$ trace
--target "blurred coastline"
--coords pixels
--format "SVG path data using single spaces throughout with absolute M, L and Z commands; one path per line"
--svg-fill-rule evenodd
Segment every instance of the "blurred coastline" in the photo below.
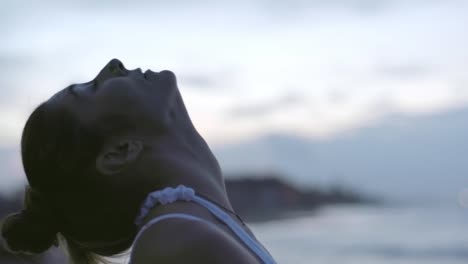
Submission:
M 376 205 L 383 202 L 374 197 L 367 196 L 356 191 L 346 188 L 346 186 L 332 186 L 328 189 L 310 188 L 299 189 L 284 181 L 285 177 L 265 174 L 263 175 L 253 175 L 231 176 L 226 181 L 226 188 L 231 202 L 236 212 L 248 222 L 262 222 L 293 217 L 299 212 L 304 212 L 311 213 L 324 206 L 336 205 L 369 204 Z
M 300 190 L 285 182 L 275 175 L 238 175 L 232 179 L 228 178 L 225 182 L 229 197 L 236 212 L 248 223 L 259 223 L 284 219 L 295 218 L 301 214 L 305 214 L 310 215 L 320 207 L 339 204 L 376 204 L 377 200 L 337 186 L 326 190 L 314 189 Z M 15 256 L 2 247 L 0 249 L 0 263 L 21 263 L 25 261 L 34 261 L 37 263 L 62 263 L 64 260 L 64 255 L 56 249 L 52 249 L 44 255 L 33 257 L 25 255 Z M 4 196 L 0 196 L 0 220 L 11 213 L 16 212 L 22 209 L 23 192 L 17 191 L 14 195 Z
M 242 178 L 227 180 L 226 184 L 230 198 L 236 210 L 275 257 L 279 263 L 287 263 L 306 264 L 310 263 L 385 264 L 441 264 L 462 264 L 468 261 L 468 211 L 456 205 L 440 204 L 409 204 L 395 203 L 348 190 L 345 186 L 339 188 L 299 190 L 276 178 L 263 175 L 260 179 Z M 0 263 L 10 264 L 33 263 L 65 263 L 65 256 L 56 247 L 41 256 L 14 256 L 0 248 Z M 21 205 L 21 191 L 13 196 L 0 198 L 0 217 L 19 209 Z M 125 263 L 127 258 L 123 257 L 116 263 Z

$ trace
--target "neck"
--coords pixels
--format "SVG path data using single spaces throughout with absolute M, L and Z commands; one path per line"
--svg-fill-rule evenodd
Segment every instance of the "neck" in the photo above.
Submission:
M 144 179 L 151 188 L 150 192 L 167 187 L 175 187 L 181 184 L 193 188 L 196 192 L 201 194 L 231 210 L 233 210 L 228 198 L 221 170 L 216 159 L 206 144 L 194 148 L 188 147 L 180 142 L 184 142 L 180 140 L 176 143 L 164 143 L 154 144 L 152 148 L 141 165 L 140 175 L 144 175 Z M 169 138 L 165 142 L 175 141 Z M 188 146 L 195 145 L 194 143 Z
M 229 201 L 221 171 L 217 161 L 208 146 L 201 137 L 179 136 L 174 136 L 168 135 L 153 142 L 139 165 L 138 173 L 143 176 L 144 184 L 141 186 L 146 186 L 146 195 L 153 191 L 159 190 L 168 187 L 175 187 L 179 185 L 184 185 L 193 189 L 198 193 L 232 211 L 232 207 Z M 189 209 L 194 206 L 193 203 L 179 203 L 177 202 L 171 205 L 157 206 L 154 212 L 162 212 L 171 208 L 177 211 Z
M 152 199 L 147 200 L 145 203 L 145 208 L 150 210 L 147 214 L 140 217 L 144 217 L 142 222 L 137 223 L 141 227 L 153 219 L 159 216 L 172 213 L 183 213 L 195 216 L 197 216 L 206 220 L 215 222 L 216 220 L 210 212 L 204 206 L 192 201 L 186 201 L 184 197 L 183 191 L 175 186 L 167 186 L 176 189 L 174 190 L 158 190 L 158 192 L 154 193 Z M 197 195 L 208 199 L 224 208 L 227 213 L 237 217 L 230 206 L 229 201 L 224 195 L 227 201 L 227 206 L 222 205 L 222 201 L 213 199 L 213 195 L 210 196 L 202 193 L 191 186 L 186 186 L 195 190 L 195 195 Z M 162 195 L 165 193 L 177 201 L 167 203 L 162 199 L 167 199 L 168 196 Z M 153 203 L 157 200 L 162 202 L 160 203 Z M 158 194 L 162 198 L 156 198 Z M 187 196 L 191 198 L 191 195 Z
M 162 188 L 169 187 L 175 187 L 179 185 L 184 185 L 194 189 L 196 193 L 201 195 L 221 205 L 229 210 L 233 210 L 228 197 L 222 177 L 216 177 L 207 173 L 202 175 L 198 175 L 194 174 L 188 176 L 190 177 L 173 178 L 172 181 L 167 182 Z

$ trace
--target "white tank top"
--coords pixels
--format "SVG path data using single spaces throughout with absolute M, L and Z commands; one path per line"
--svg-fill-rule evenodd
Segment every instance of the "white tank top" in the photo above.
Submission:
M 135 222 L 140 227 L 144 219 L 152 208 L 158 204 L 164 205 L 170 203 L 181 200 L 194 202 L 206 208 L 219 220 L 228 226 L 229 228 L 245 245 L 248 248 L 265 264 L 276 264 L 275 260 L 259 242 L 246 232 L 244 228 L 231 218 L 232 217 L 215 204 L 206 199 L 195 194 L 194 190 L 183 185 L 180 185 L 176 188 L 168 187 L 162 190 L 150 193 L 144 202 L 141 208 L 140 213 Z M 135 239 L 134 244 L 146 229 L 160 221 L 171 218 L 181 218 L 196 221 L 202 221 L 213 226 L 214 224 L 206 220 L 189 214 L 181 213 L 171 213 L 159 216 L 151 220 L 141 227 Z M 132 264 L 133 255 L 132 251 L 129 264 Z

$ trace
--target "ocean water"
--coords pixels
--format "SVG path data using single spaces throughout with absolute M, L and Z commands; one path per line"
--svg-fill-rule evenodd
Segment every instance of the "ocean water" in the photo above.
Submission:
M 289 219 L 253 224 L 249 225 L 259 239 L 267 248 L 279 263 L 288 264 L 420 264 L 468 264 L 468 209 L 454 206 L 410 207 L 343 206 L 325 208 L 313 214 L 305 212 L 299 213 Z

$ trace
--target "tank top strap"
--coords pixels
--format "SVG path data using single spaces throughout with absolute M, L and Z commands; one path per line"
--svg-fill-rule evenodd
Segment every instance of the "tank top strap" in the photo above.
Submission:
M 158 204 L 164 205 L 170 203 L 181 200 L 194 202 L 204 207 L 220 221 L 223 223 L 265 264 L 276 264 L 276 262 L 266 249 L 255 239 L 239 224 L 228 214 L 220 208 L 214 203 L 203 197 L 196 195 L 194 190 L 180 184 L 177 188 L 168 187 L 162 190 L 150 193 L 141 208 L 139 216 L 136 218 L 135 223 L 140 226 L 151 209 Z M 164 219 L 175 217 L 188 219 L 198 221 L 203 221 L 214 224 L 206 220 L 187 214 L 175 213 L 160 216 L 146 223 L 140 230 L 135 240 L 150 226 Z
M 232 217 L 213 203 L 199 196 L 194 196 L 193 201 L 203 206 L 209 210 L 214 216 L 229 227 L 233 233 L 237 235 L 242 242 L 248 247 L 266 264 L 277 264 L 272 257 L 264 247 L 256 240 L 252 236 L 246 232 L 244 228 L 234 221 Z

